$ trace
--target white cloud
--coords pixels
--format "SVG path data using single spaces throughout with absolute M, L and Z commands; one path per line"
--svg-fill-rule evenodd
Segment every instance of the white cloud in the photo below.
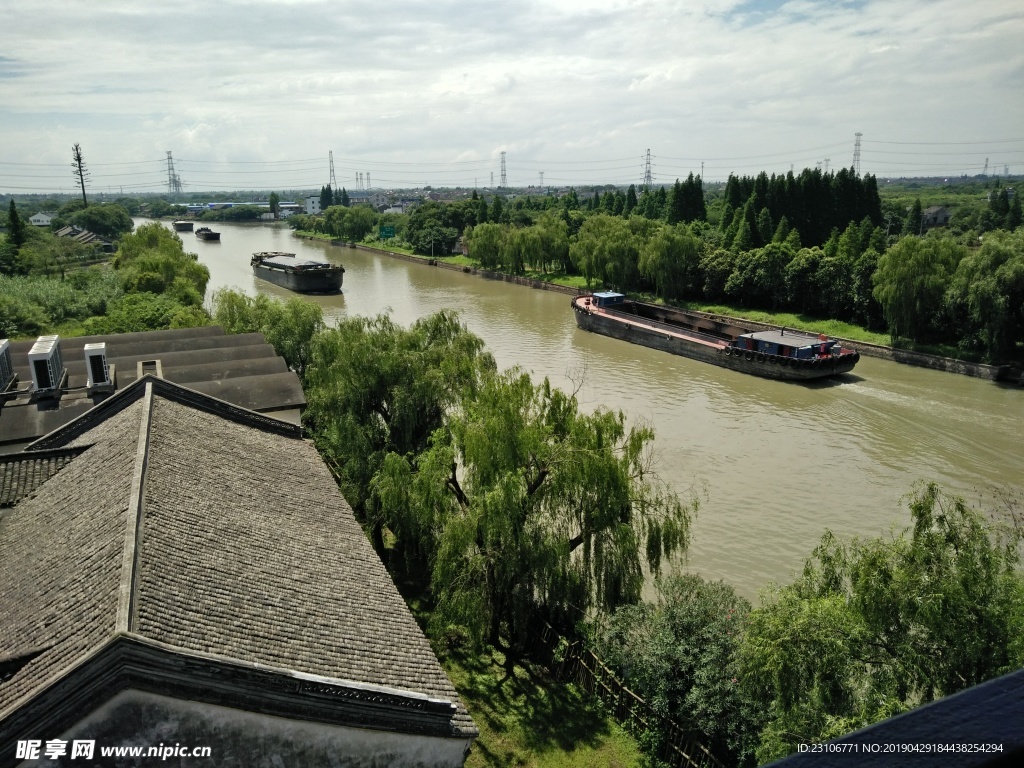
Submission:
M 412 167 L 386 163 L 421 163 L 451 184 L 486 176 L 482 168 L 453 165 L 469 157 L 498 168 L 492 148 L 506 148 L 510 183 L 533 183 L 542 165 L 549 179 L 624 182 L 640 178 L 644 149 L 651 147 L 659 177 L 671 180 L 706 161 L 706 178 L 721 178 L 729 172 L 783 171 L 831 157 L 832 165 L 850 165 L 854 132 L 864 132 L 863 169 L 885 175 L 927 169 L 946 174 L 966 169 L 979 158 L 935 145 L 932 156 L 881 154 L 902 147 L 871 142 L 977 142 L 1019 137 L 1018 144 L 1000 145 L 1008 163 L 1024 169 L 1024 102 L 1019 95 L 1024 15 L 997 1 L 905 0 L 836 3 L 810 0 L 779 2 L 513 2 L 498 5 L 442 0 L 436 3 L 222 3 L 52 2 L 41 15 L 38 4 L 7 0 L 0 37 L 0 136 L 0 191 L 24 186 L 6 175 L 16 162 L 65 163 L 72 142 L 81 142 L 99 173 L 99 164 L 161 160 L 168 147 L 185 160 L 275 161 L 328 155 L 328 150 L 396 182 L 421 180 Z M 635 169 L 589 161 L 636 157 Z M 323 173 L 310 169 L 307 184 L 319 187 Z M 163 177 L 157 171 L 151 187 L 159 190 Z M 264 187 L 286 178 L 268 175 Z

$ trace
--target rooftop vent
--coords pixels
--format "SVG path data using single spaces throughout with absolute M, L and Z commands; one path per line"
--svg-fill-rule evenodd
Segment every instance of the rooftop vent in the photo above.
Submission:
M 145 360 L 137 362 L 137 377 L 141 378 L 146 375 L 151 375 L 159 378 L 163 378 L 162 373 L 162 366 L 160 360 Z
M 32 394 L 50 394 L 62 388 L 66 374 L 61 355 L 59 336 L 52 336 L 40 336 L 32 347 L 28 355 L 32 378 Z
M 0 392 L 5 391 L 11 387 L 14 382 L 15 376 L 11 357 L 9 340 L 3 338 L 0 342 Z

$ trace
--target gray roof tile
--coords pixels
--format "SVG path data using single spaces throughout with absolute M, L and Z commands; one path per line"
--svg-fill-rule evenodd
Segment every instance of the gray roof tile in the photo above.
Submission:
M 313 446 L 272 421 L 164 381 L 145 379 L 107 401 L 87 430 L 70 426 L 40 442 L 51 449 L 92 446 L 0 519 L 0 615 L 12 617 L 0 627 L 0 662 L 48 648 L 0 686 L 0 712 L 114 635 L 126 548 L 136 517 L 128 510 L 145 401 L 138 396 L 142 386 L 153 386 L 142 500 L 134 556 L 134 600 L 127 631 L 175 648 L 286 670 L 411 691 L 454 702 L 453 734 L 472 735 L 476 730 L 423 635 Z

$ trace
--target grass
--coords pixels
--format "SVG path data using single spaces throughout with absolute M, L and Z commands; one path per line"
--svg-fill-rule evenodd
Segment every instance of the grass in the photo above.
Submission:
M 480 731 L 466 763 L 468 768 L 485 766 L 555 768 L 623 768 L 641 765 L 641 754 L 636 741 L 604 713 L 598 701 L 582 693 L 574 686 L 553 681 L 540 669 L 528 663 L 509 664 L 504 654 L 491 650 L 479 655 L 466 652 L 451 653 L 443 661 L 445 669 Z

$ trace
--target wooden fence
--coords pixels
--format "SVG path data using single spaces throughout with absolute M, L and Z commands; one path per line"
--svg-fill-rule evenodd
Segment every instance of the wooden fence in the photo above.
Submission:
M 535 633 L 534 653 L 538 661 L 545 665 L 556 679 L 572 682 L 601 700 L 617 721 L 635 735 L 658 728 L 665 736 L 659 758 L 674 768 L 725 768 L 724 764 L 691 734 L 674 722 L 655 712 L 647 702 L 624 685 L 607 666 L 580 642 L 568 643 L 545 621 Z

